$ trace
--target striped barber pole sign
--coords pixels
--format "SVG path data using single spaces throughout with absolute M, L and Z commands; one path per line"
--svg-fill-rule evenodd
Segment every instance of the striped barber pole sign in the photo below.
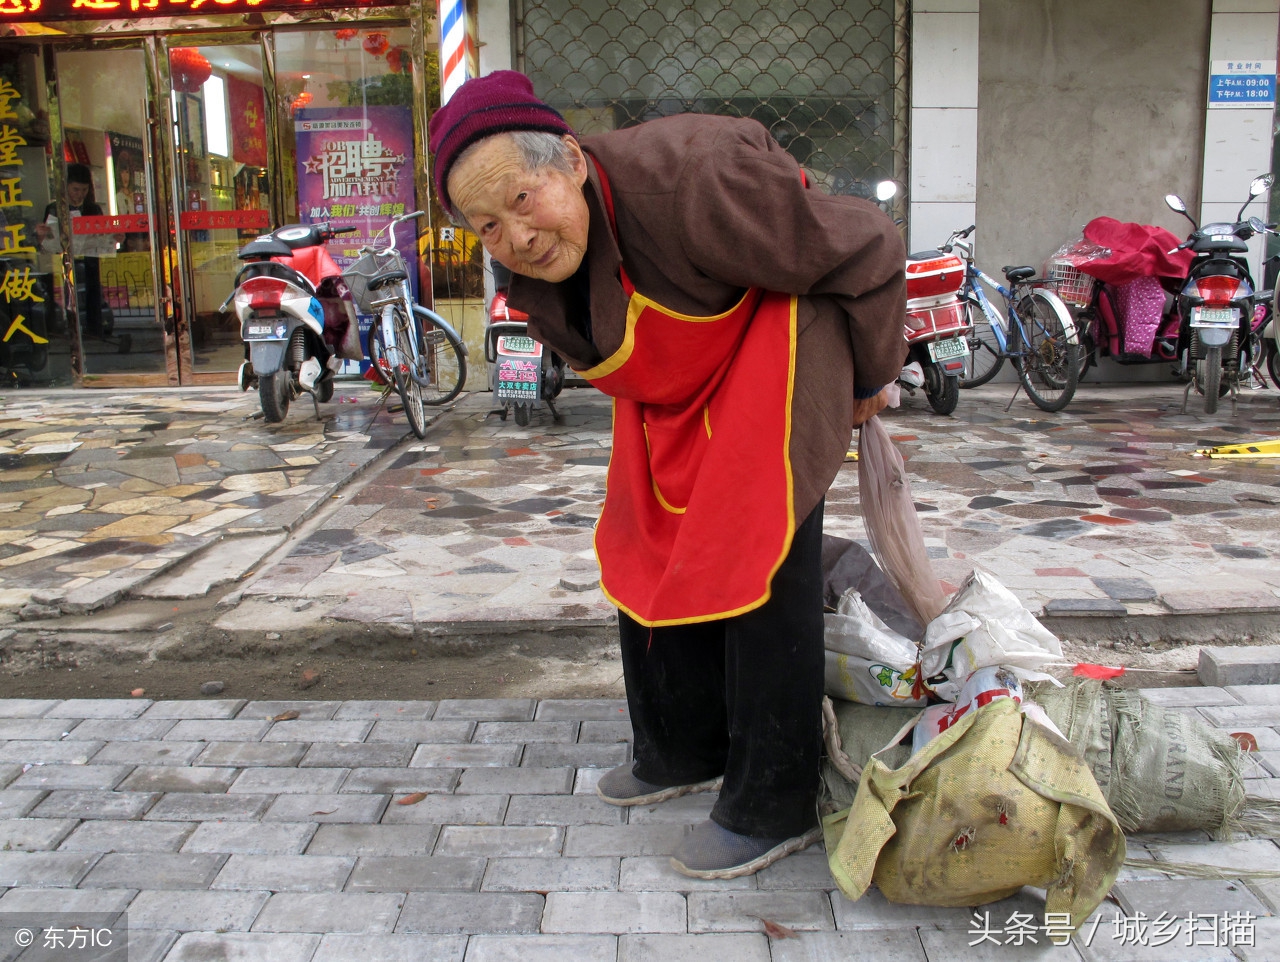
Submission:
M 476 50 L 474 39 L 468 29 L 464 0 L 438 0 L 438 18 L 440 32 L 441 105 L 445 104 L 468 77 L 473 75 Z

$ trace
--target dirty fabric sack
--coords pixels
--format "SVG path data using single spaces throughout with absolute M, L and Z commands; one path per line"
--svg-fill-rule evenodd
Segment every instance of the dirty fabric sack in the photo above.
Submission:
M 1124 836 L 1085 762 L 1069 743 L 1025 716 L 1011 699 L 1000 699 L 966 715 L 894 770 L 874 755 L 865 766 L 852 807 L 823 819 L 830 870 L 844 895 L 856 901 L 874 881 L 890 902 L 945 906 L 976 906 L 1010 897 L 1026 884 L 1046 889 L 1046 913 L 1069 915 L 1073 929 L 1083 922 L 1107 894 L 1125 858 Z
M 909 741 L 893 745 L 888 744 L 896 732 L 919 715 L 919 709 L 900 707 L 876 707 L 841 699 L 825 698 L 824 703 L 824 753 L 820 804 L 824 815 L 848 808 L 853 804 L 862 771 L 872 754 L 879 752 L 880 761 L 892 769 L 906 762 L 911 753 Z
M 1236 741 L 1193 715 L 1165 708 L 1149 701 L 1141 693 L 1090 679 L 1075 679 L 1062 690 L 1040 685 L 1032 696 L 1071 743 L 1080 749 L 1120 825 L 1126 832 L 1165 832 L 1206 830 L 1222 838 L 1229 833 L 1246 800 L 1243 777 L 1244 756 Z

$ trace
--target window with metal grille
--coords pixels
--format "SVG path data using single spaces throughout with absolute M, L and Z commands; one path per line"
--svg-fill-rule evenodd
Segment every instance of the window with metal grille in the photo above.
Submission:
M 871 196 L 876 181 L 891 178 L 906 183 L 907 107 L 907 0 L 536 0 L 517 3 L 518 66 L 530 77 L 539 96 L 561 111 L 580 135 L 629 126 L 653 118 L 687 111 L 751 117 L 761 122 L 828 192 Z

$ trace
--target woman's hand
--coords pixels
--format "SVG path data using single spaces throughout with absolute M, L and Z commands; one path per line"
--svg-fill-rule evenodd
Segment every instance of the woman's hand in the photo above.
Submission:
M 858 427 L 877 414 L 887 406 L 889 400 L 885 391 L 882 389 L 874 395 L 868 398 L 855 398 L 853 404 L 853 427 Z

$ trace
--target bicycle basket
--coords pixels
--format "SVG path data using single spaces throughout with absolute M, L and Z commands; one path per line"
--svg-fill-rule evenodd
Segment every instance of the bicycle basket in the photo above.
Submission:
M 342 276 L 350 291 L 354 302 L 359 310 L 364 313 L 373 313 L 376 309 L 376 303 L 386 294 L 380 295 L 375 289 L 381 279 L 394 272 L 408 272 L 402 254 L 394 250 L 385 253 L 368 250 L 342 272 Z
M 1067 304 L 1078 307 L 1086 307 L 1090 302 L 1094 278 L 1084 273 L 1074 264 L 1064 258 L 1056 258 L 1051 261 L 1048 272 L 1050 285 Z

